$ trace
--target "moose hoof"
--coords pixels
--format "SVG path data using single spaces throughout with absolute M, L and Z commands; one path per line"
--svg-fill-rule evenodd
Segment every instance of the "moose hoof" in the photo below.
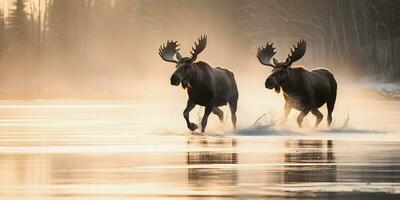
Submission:
M 188 127 L 191 131 L 194 131 L 199 128 L 198 127 L 195 123 L 190 123 Z

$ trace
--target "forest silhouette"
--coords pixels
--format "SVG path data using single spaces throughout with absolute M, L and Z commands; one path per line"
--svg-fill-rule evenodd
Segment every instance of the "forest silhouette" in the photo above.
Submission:
M 312 67 L 326 67 L 338 74 L 350 75 L 356 78 L 370 77 L 382 81 L 398 81 L 400 76 L 400 13 L 400 1 L 387 0 L 373 1 L 290 0 L 223 0 L 215 1 L 175 0 L 155 1 L 133 0 L 5 0 L 0 5 L 0 99 L 75 98 L 84 99 L 123 98 L 137 98 L 141 95 L 134 88 L 151 84 L 156 85 L 167 84 L 159 77 L 168 77 L 171 69 L 164 66 L 157 53 L 159 45 L 168 40 L 177 40 L 186 45 L 182 47 L 182 51 L 189 51 L 195 38 L 201 34 L 207 34 L 210 39 L 208 49 L 201 59 L 225 66 L 235 71 L 237 75 L 256 73 L 253 69 L 259 66 L 255 57 L 256 49 L 268 41 L 274 41 L 280 52 L 287 52 L 291 45 L 300 38 L 307 40 L 308 48 L 302 64 Z M 287 56 L 277 54 L 279 59 Z

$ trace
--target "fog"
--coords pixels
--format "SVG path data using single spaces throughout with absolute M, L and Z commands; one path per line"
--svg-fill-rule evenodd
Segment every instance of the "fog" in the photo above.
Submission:
M 389 0 L 168 0 L 0 0 L 0 176 L 0 196 L 6 199 L 194 199 L 202 198 L 223 199 L 255 199 L 296 197 L 341 199 L 345 197 L 387 199 L 398 195 L 400 188 L 399 166 L 400 98 L 400 1 Z M 172 86 L 169 81 L 176 65 L 162 60 L 158 54 L 159 47 L 168 40 L 179 41 L 182 56 L 188 56 L 196 39 L 204 34 L 208 36 L 207 48 L 197 57 L 215 67 L 224 67 L 234 72 L 239 92 L 237 129 L 233 130 L 228 106 L 221 107 L 225 114 L 222 124 L 216 115 L 211 114 L 204 134 L 189 131 L 182 115 L 187 99 L 186 91 L 180 86 Z M 338 83 L 338 90 L 332 126 L 328 128 L 326 106 L 319 108 L 324 117 L 319 127 L 314 129 L 315 117 L 308 113 L 300 129 L 296 121 L 300 111 L 292 110 L 286 123 L 280 124 L 284 103 L 283 95 L 265 88 L 264 82 L 271 72 L 271 68 L 260 64 L 256 56 L 257 48 L 271 41 L 277 49 L 276 59 L 284 61 L 292 46 L 301 38 L 307 40 L 307 50 L 304 57 L 294 64 L 310 70 L 317 67 L 325 67 L 333 73 Z M 190 114 L 190 121 L 199 125 L 204 109 L 197 106 Z
M 184 1 L 179 0 L 161 1 L 95 0 L 73 1 L 51 0 L 3 0 L 1 4 L 0 33 L 0 52 L 1 58 L 0 77 L 1 99 L 123 99 L 164 98 L 177 96 L 177 89 L 169 86 L 169 78 L 174 70 L 174 65 L 163 61 L 157 53 L 159 46 L 169 40 L 177 40 L 181 45 L 181 53 L 186 56 L 200 34 L 206 34 L 208 38 L 207 49 L 197 58 L 214 66 L 226 67 L 234 72 L 238 80 L 238 84 L 244 87 L 259 85 L 261 90 L 265 79 L 271 70 L 260 64 L 255 56 L 257 48 L 268 41 L 276 43 L 278 60 L 285 59 L 290 47 L 300 38 L 307 39 L 307 53 L 297 64 L 306 66 L 309 70 L 315 67 L 325 67 L 334 72 L 339 80 L 358 80 L 362 77 L 369 76 L 386 80 L 396 80 L 397 62 L 394 55 L 398 54 L 397 49 L 384 43 L 389 38 L 381 34 L 369 35 L 365 32 L 373 26 L 385 23 L 385 31 L 395 29 L 398 23 L 391 19 L 397 19 L 398 14 L 388 12 L 384 17 L 380 11 L 384 4 L 371 2 L 309 1 Z M 373 59 L 380 65 L 371 67 L 371 59 L 366 63 L 364 58 L 373 55 L 385 55 L 384 59 Z M 372 10 L 382 18 L 379 22 L 368 16 Z M 390 39 L 398 41 L 398 35 L 394 34 Z M 369 48 L 371 41 L 376 41 L 374 47 Z M 399 3 L 389 1 L 395 8 Z M 342 14 L 348 17 L 334 17 Z M 391 21 L 393 26 L 386 26 Z

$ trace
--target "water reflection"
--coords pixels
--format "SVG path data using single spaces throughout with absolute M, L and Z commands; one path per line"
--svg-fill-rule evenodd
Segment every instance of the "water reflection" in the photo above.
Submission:
M 4 114 L 0 122 L 0 199 L 83 199 L 87 200 L 108 199 L 194 199 L 198 197 L 204 199 L 258 199 L 294 197 L 304 197 L 313 198 L 324 197 L 336 199 L 371 197 L 384 199 L 400 193 L 400 142 L 386 139 L 376 141 L 362 134 L 347 137 L 343 141 L 343 135 L 332 136 L 333 140 L 312 140 L 313 136 L 284 137 L 278 136 L 255 136 L 193 137 L 179 134 L 161 135 L 151 130 L 160 126 L 162 122 L 154 124 L 154 119 L 159 113 L 149 113 L 149 107 L 153 108 L 153 104 L 145 106 L 127 104 L 122 106 L 97 105 L 93 106 L 78 105 L 73 107 L 40 105 L 24 106 L 0 106 L 0 113 Z M 175 120 L 167 115 L 161 117 Z M 392 120 L 398 122 L 397 114 Z M 381 126 L 387 125 L 380 120 Z
M 191 138 L 182 137 L 173 139 L 164 136 L 159 143 L 151 146 L 151 151 L 142 152 L 141 148 L 130 148 L 121 153 L 86 153 L 82 147 L 82 152 L 58 153 L 51 152 L 51 147 L 45 148 L 43 153 L 0 153 L 0 196 L 9 199 L 14 199 L 34 196 L 38 199 L 63 199 L 60 197 L 71 197 L 91 199 L 114 199 L 151 197 L 155 199 L 165 197 L 173 199 L 189 199 L 194 196 L 218 199 L 244 197 L 255 197 L 259 198 L 270 197 L 324 197 L 336 199 L 347 197 L 367 196 L 373 194 L 377 198 L 390 197 L 400 189 L 400 142 L 365 142 L 300 139 L 241 138 L 229 137 L 214 138 L 210 137 L 201 138 L 197 137 Z M 167 143 L 176 150 L 167 152 L 161 146 Z M 98 148 L 119 148 L 105 146 Z M 0 147 L 2 151 L 9 147 Z M 154 140 L 153 136 L 147 140 Z
M 189 185 L 197 187 L 227 186 L 233 185 L 237 185 L 237 181 L 238 171 L 234 169 L 228 168 L 223 168 L 218 165 L 233 165 L 238 163 L 238 154 L 234 152 L 234 148 L 236 145 L 236 140 L 231 138 L 225 138 L 219 139 L 212 141 L 205 138 L 197 143 L 195 138 L 189 138 L 188 145 L 189 143 L 189 147 L 193 146 L 204 149 L 211 148 L 218 148 L 224 151 L 188 151 L 186 160 L 188 167 L 188 181 Z
M 284 154 L 284 162 L 290 164 L 301 164 L 299 165 L 286 165 L 284 171 L 284 183 L 314 182 L 336 182 L 336 169 L 334 152 L 333 148 L 334 146 L 332 140 L 290 140 L 285 142 L 285 146 L 289 151 Z M 303 163 L 309 163 L 314 165 L 300 165 Z

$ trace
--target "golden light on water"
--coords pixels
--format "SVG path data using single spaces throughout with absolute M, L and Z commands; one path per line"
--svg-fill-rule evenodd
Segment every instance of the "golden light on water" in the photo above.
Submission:
M 233 134 L 229 123 L 224 124 L 225 128 L 221 129 L 216 117 L 210 117 L 210 128 L 207 136 L 190 135 L 187 130 L 180 110 L 182 106 L 177 102 L 111 101 L 2 101 L 0 105 L 0 137 L 0 196 L 9 199 L 24 199 L 25 197 L 43 199 L 64 199 L 73 197 L 79 199 L 141 199 L 149 197 L 153 198 L 190 199 L 194 196 L 221 198 L 228 196 L 236 197 L 240 192 L 240 196 L 262 196 L 294 194 L 298 192 L 343 192 L 355 190 L 383 192 L 400 189 L 400 185 L 393 184 L 389 179 L 395 177 L 391 164 L 400 151 L 400 146 L 395 143 L 399 139 L 396 134 L 388 132 L 384 133 L 379 132 L 367 133 L 357 127 L 367 127 L 371 123 L 369 130 L 396 129 L 400 114 L 390 113 L 400 105 L 397 101 L 381 100 L 363 93 L 356 95 L 342 91 L 335 115 L 336 121 L 345 120 L 339 116 L 345 109 L 356 119 L 350 122 L 352 126 L 349 130 L 340 128 L 340 124 L 335 125 L 339 132 L 323 132 L 326 128 L 314 129 L 310 128 L 298 129 L 294 122 L 297 112 L 293 113 L 286 127 L 260 130 L 249 136 L 244 135 L 261 112 L 272 110 L 278 114 L 281 107 L 280 96 L 271 91 L 265 92 L 269 99 L 277 98 L 276 102 L 265 101 L 262 108 L 251 103 L 255 99 L 245 98 L 240 99 L 245 106 L 239 111 L 240 121 L 239 131 Z M 357 178 L 352 171 L 365 171 L 365 168 L 384 169 L 388 175 L 380 175 L 380 183 L 365 185 L 358 184 L 362 179 L 373 175 L 367 173 Z M 376 112 L 375 108 L 385 115 L 369 117 L 368 112 Z M 341 133 L 341 131 L 354 131 L 359 134 Z M 263 93 L 254 96 L 254 98 L 265 98 Z M 196 109 L 192 114 L 195 119 L 197 114 Z M 364 107 L 369 107 L 371 111 L 366 111 Z M 309 116 L 311 125 L 314 119 Z M 380 106 L 376 107 L 378 101 Z

